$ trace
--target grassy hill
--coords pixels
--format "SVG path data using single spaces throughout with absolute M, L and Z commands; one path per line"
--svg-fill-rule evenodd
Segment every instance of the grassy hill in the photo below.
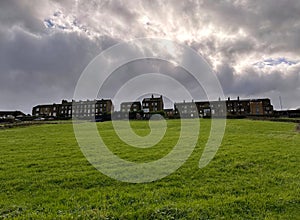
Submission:
M 19 128 L 0 130 L 0 218 L 11 217 L 23 219 L 32 218 L 41 219 L 45 218 L 108 219 L 247 219 L 299 219 L 300 213 L 300 134 L 295 131 L 295 124 L 291 123 L 242 120 L 228 120 L 225 136 L 217 154 L 208 166 L 202 169 L 198 169 L 198 164 L 207 139 L 209 134 L 210 120 L 201 120 L 201 134 L 195 150 L 185 164 L 174 173 L 167 177 L 152 183 L 136 184 L 119 182 L 102 174 L 89 164 L 77 145 L 71 124 L 62 124 L 42 125 Z M 169 120 L 168 129 L 165 137 L 160 144 L 148 149 L 135 149 L 125 145 L 119 140 L 114 132 L 111 122 L 97 123 L 99 131 L 111 150 L 117 155 L 124 159 L 138 162 L 155 160 L 167 154 L 178 139 L 180 120 Z M 143 136 L 149 133 L 149 128 L 146 121 L 135 121 L 130 124 L 138 134 Z

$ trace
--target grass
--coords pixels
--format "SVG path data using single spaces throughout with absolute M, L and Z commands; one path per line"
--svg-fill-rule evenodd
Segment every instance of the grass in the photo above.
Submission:
M 124 183 L 110 178 L 102 174 L 89 164 L 81 152 L 76 142 L 71 124 L 52 124 L 0 130 L 0 218 L 32 219 L 71 219 L 182 219 L 299 219 L 300 213 L 300 177 L 299 173 L 300 157 L 300 134 L 296 132 L 294 123 L 241 120 L 228 120 L 226 131 L 221 147 L 215 157 L 208 166 L 202 169 L 198 169 L 198 163 L 209 134 L 210 120 L 201 120 L 201 132 L 197 146 L 193 153 L 186 163 L 174 173 L 156 182 L 140 184 Z M 167 154 L 171 149 L 170 145 L 176 143 L 180 129 L 180 121 L 171 119 L 168 123 L 168 130 L 165 137 L 160 144 L 148 149 L 136 149 L 124 144 L 116 137 L 111 122 L 97 123 L 99 130 L 106 143 L 111 143 L 109 148 L 122 158 L 138 162 L 155 160 Z M 145 135 L 149 133 L 149 128 L 146 121 L 135 121 L 130 124 L 139 135 Z

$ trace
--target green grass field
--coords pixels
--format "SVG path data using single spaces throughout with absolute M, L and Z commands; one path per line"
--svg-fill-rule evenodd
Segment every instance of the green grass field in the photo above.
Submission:
M 88 219 L 92 218 L 99 219 L 300 219 L 300 133 L 295 131 L 295 124 L 291 123 L 242 120 L 228 120 L 225 136 L 217 154 L 208 166 L 202 169 L 197 167 L 209 133 L 210 120 L 201 120 L 201 133 L 196 148 L 191 156 L 184 165 L 171 175 L 155 182 L 139 184 L 125 183 L 112 179 L 102 174 L 89 164 L 77 145 L 71 124 L 62 124 L 42 125 L 19 128 L 0 130 L 0 218 L 41 219 L 63 218 Z M 123 159 L 134 161 L 151 161 L 162 157 L 168 153 L 176 142 L 180 131 L 180 120 L 169 120 L 168 125 L 168 130 L 165 137 L 160 144 L 148 149 L 141 149 L 137 150 L 123 144 L 116 136 L 113 130 L 111 122 L 97 123 L 100 132 L 110 149 Z M 142 136 L 150 132 L 146 121 L 137 121 L 130 123 L 136 132 Z

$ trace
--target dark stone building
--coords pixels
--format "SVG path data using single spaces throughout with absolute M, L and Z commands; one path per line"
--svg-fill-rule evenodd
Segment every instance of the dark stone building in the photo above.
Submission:
M 140 112 L 142 110 L 141 103 L 138 101 L 134 101 L 136 102 L 125 102 L 121 103 L 120 110 L 122 112 L 128 112 L 126 113 L 133 112 Z
M 57 104 L 39 105 L 35 106 L 32 111 L 32 115 L 36 117 L 43 117 L 47 118 L 51 117 L 59 119 L 69 119 L 73 117 L 80 119 L 84 119 L 101 117 L 105 117 L 110 114 L 113 109 L 112 100 L 107 100 L 101 99 L 103 100 L 97 100 L 75 101 L 69 102 L 63 99 L 61 104 Z
M 164 107 L 163 100 L 162 96 L 158 97 L 154 97 L 153 95 L 149 98 L 144 98 L 142 102 L 142 106 L 144 113 L 158 112 L 163 111 Z
M 211 112 L 210 103 L 208 101 L 205 101 L 201 102 L 195 102 L 197 107 L 197 109 L 199 113 L 199 117 L 203 118 L 210 117 L 211 117 Z
M 270 99 L 246 99 L 242 100 L 238 97 L 236 100 L 232 100 L 229 98 L 225 101 L 220 100 L 216 101 L 189 102 L 175 103 L 174 106 L 175 110 L 175 114 L 181 114 L 180 117 L 187 118 L 192 118 L 196 115 L 203 118 L 216 117 L 226 117 L 224 116 L 235 118 L 239 118 L 248 116 L 252 115 L 257 116 L 273 116 L 273 107 L 271 104 Z M 196 110 L 195 106 L 196 104 Z
M 68 102 L 67 100 L 62 100 L 62 103 L 59 105 L 58 106 L 59 111 L 58 112 L 57 116 L 62 119 L 68 119 L 72 117 L 72 102 Z
M 137 101 L 133 101 L 135 102 L 125 102 L 121 103 L 120 108 L 120 112 L 116 112 L 114 115 L 114 118 L 117 119 L 141 119 L 143 115 L 142 107 L 141 102 Z
M 266 98 L 264 99 L 254 99 L 250 100 L 250 115 L 260 115 L 268 116 L 273 115 L 273 105 L 272 107 L 270 99 Z
M 164 105 L 162 95 L 159 97 L 154 97 L 153 95 L 149 98 L 144 98 L 142 101 L 142 106 L 144 115 L 143 116 L 144 119 L 150 119 L 151 115 L 155 114 L 159 114 L 163 116 L 164 116 Z
M 180 116 L 182 118 L 198 118 L 199 116 L 199 112 L 196 103 L 194 101 L 190 102 L 186 102 L 184 101 L 181 103 L 174 103 L 175 114 Z
M 33 106 L 32 112 L 32 116 L 41 117 L 59 117 L 60 113 L 60 104 L 48 104 L 44 105 L 38 105 L 34 107 Z
M 231 101 L 230 96 L 226 102 L 227 114 L 228 117 L 232 117 L 245 116 L 250 114 L 250 101 L 251 100 L 247 99 L 240 100 L 239 96 L 236 100 L 232 100 Z
M 173 109 L 164 109 L 164 113 L 166 118 L 173 119 L 177 118 L 175 112 L 175 110 Z
M 38 105 L 33 107 L 32 114 L 34 117 L 38 117 L 62 119 L 76 118 L 81 119 L 86 119 L 99 121 L 110 120 L 112 116 L 116 119 L 150 119 L 151 115 L 158 114 L 168 118 L 202 118 L 219 117 L 240 118 L 251 116 L 274 116 L 273 107 L 269 98 L 259 99 L 241 99 L 238 97 L 234 100 L 229 99 L 225 100 L 212 101 L 182 102 L 174 104 L 174 109 L 164 109 L 163 96 L 155 97 L 153 95 L 149 98 L 145 98 L 142 100 L 142 104 L 138 101 L 121 103 L 119 112 L 112 113 L 114 110 L 112 102 L 110 99 L 75 101 L 69 102 L 65 100 L 62 100 L 61 104 Z M 294 112 L 276 112 L 277 115 L 299 116 L 298 110 Z
M 113 110 L 113 105 L 111 100 L 109 99 L 100 99 L 102 100 L 97 100 L 77 101 L 79 102 L 73 101 L 73 108 L 74 108 L 72 112 L 73 113 L 75 118 L 81 119 L 85 119 L 94 118 L 97 120 L 108 120 Z

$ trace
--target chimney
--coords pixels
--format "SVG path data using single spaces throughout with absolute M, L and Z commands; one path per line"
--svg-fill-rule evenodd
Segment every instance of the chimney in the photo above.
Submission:
M 228 101 L 230 101 L 230 97 L 228 97 Z
M 238 102 L 240 99 L 239 95 L 237 98 Z
M 153 93 L 151 97 L 153 99 L 154 98 Z

